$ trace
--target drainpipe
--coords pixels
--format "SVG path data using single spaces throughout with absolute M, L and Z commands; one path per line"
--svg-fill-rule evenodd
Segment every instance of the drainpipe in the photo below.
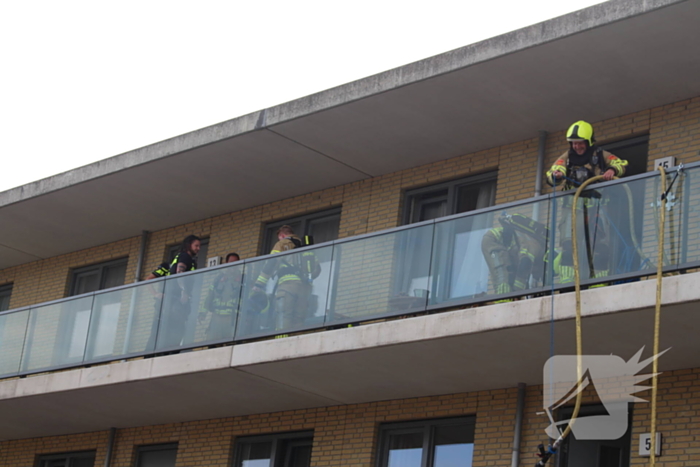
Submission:
M 526 386 L 525 383 L 518 383 L 518 390 L 516 412 L 515 426 L 512 455 L 511 467 L 518 467 L 519 463 L 518 461 L 521 441 L 522 423 L 524 410 L 525 394 L 525 390 Z
M 116 428 L 112 427 L 110 430 L 105 460 L 104 467 L 111 467 L 111 460 L 115 441 L 116 435 Z
M 126 333 L 123 346 L 123 354 L 127 354 L 130 340 L 132 326 L 134 317 L 136 296 L 138 287 L 130 288 L 131 296 L 130 305 L 126 328 Z M 142 273 L 142 269 L 149 232 L 143 229 L 141 237 L 140 247 L 134 282 L 139 282 Z
M 136 270 L 134 282 L 139 282 L 142 272 L 143 262 L 145 254 L 146 246 L 148 239 L 149 232 L 143 229 L 141 236 L 140 248 L 139 253 Z
M 536 172 L 535 191 L 534 196 L 536 197 L 542 195 L 542 188 L 544 167 L 544 163 L 546 143 L 547 132 L 543 130 L 539 131 L 538 155 Z M 539 203 L 535 203 L 533 207 L 533 219 L 539 220 Z

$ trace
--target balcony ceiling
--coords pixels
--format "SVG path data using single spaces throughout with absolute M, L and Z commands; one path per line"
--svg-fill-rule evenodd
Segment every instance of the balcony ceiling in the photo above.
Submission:
M 521 382 L 531 386 L 541 386 L 544 362 L 550 357 L 551 302 L 548 297 L 515 302 L 246 344 L 0 381 L 0 440 L 17 439 L 215 418 L 514 387 Z M 655 294 L 654 281 L 645 281 L 584 291 L 583 352 L 588 355 L 616 355 L 627 361 L 645 345 L 644 359 L 652 354 Z M 672 348 L 658 360 L 660 371 L 700 367 L 700 355 L 697 351 L 700 291 L 696 286 L 700 273 L 665 278 L 660 349 Z M 575 355 L 574 293 L 557 295 L 554 310 L 554 354 Z M 639 374 L 649 374 L 652 367 L 644 367 Z
M 579 118 L 597 121 L 700 95 L 700 27 L 700 2 L 672 0 L 615 0 L 303 98 L 189 133 L 52 177 L 0 193 L 0 269 L 139 235 L 144 230 L 153 231 L 518 141 L 535 138 L 540 130 L 557 131 Z

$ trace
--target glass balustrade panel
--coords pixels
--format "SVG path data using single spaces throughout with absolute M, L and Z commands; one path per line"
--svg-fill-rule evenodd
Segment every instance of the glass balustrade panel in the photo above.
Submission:
M 20 371 L 27 372 L 45 370 L 79 364 L 83 362 L 94 296 L 90 295 L 56 303 L 30 308 L 29 322 Z
M 341 243 L 334 245 L 333 259 L 334 265 L 330 279 L 331 287 L 326 325 L 346 322 L 362 321 L 425 310 L 431 291 L 431 251 L 433 239 L 434 225 L 429 224 Z
M 29 309 L 1 314 L 0 315 L 0 377 L 13 375 L 19 372 L 22 354 L 29 316 Z
M 132 287 L 124 288 L 109 292 L 97 293 L 95 297 L 88 335 L 85 358 L 85 362 L 101 361 L 151 353 L 154 349 L 164 288 L 164 280 L 149 282 L 143 282 Z
M 263 259 L 246 262 L 241 300 L 241 307 L 236 334 L 236 340 L 268 335 L 281 335 L 306 329 L 317 328 L 323 326 L 329 295 L 329 290 L 334 262 L 332 245 L 314 248 L 308 248 L 295 252 L 268 256 Z
M 431 306 L 505 299 L 519 293 L 524 294 L 532 290 L 540 289 L 550 283 L 551 273 L 547 267 L 547 256 L 551 243 L 550 200 L 509 206 L 505 208 L 437 222 L 432 259 Z

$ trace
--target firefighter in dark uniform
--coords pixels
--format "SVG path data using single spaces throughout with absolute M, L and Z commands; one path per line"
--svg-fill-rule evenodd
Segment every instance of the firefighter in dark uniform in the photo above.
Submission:
M 191 282 L 186 280 L 180 280 L 176 279 L 166 285 L 167 295 L 166 306 L 161 312 L 161 323 L 159 328 L 158 347 L 163 348 L 170 348 L 180 346 L 185 333 L 185 326 L 191 311 Z M 196 266 L 195 258 L 201 247 L 200 239 L 194 235 L 189 235 L 184 240 L 180 250 L 171 263 L 168 276 L 195 270 Z
M 504 215 L 499 218 L 500 226 L 489 230 L 482 239 L 481 247 L 484 258 L 489 268 L 490 276 L 495 293 L 502 294 L 529 288 L 531 279 L 538 282 L 542 280 L 544 272 L 544 259 L 548 234 L 548 229 L 542 224 L 528 217 L 518 214 Z
M 320 266 L 317 262 L 313 251 L 306 251 L 301 254 L 284 256 L 278 260 L 268 260 L 259 275 L 254 286 L 254 290 L 264 291 L 270 278 L 277 276 L 277 282 L 274 294 L 276 315 L 281 318 L 281 322 L 276 323 L 275 328 L 286 330 L 302 326 L 307 317 L 313 279 L 320 273 Z M 301 241 L 289 225 L 284 225 L 277 230 L 277 242 L 272 249 L 271 254 L 279 253 L 303 246 Z
M 209 313 L 211 317 L 206 333 L 207 340 L 211 341 L 232 340 L 235 326 L 241 288 L 242 277 L 240 268 L 231 267 L 226 269 L 216 276 L 209 288 L 209 292 L 199 313 L 198 322 L 203 323 Z M 226 263 L 232 263 L 240 260 L 240 256 L 236 253 L 229 253 L 226 257 Z
M 593 176 L 602 175 L 606 181 L 624 176 L 628 161 L 619 158 L 595 145 L 593 126 L 584 121 L 578 121 L 571 125 L 566 134 L 570 146 L 569 150 L 560 156 L 546 174 L 548 183 L 553 186 L 563 185 L 563 191 L 575 188 Z M 611 250 L 610 226 L 608 220 L 600 213 L 601 207 L 607 202 L 594 191 L 582 200 L 581 215 L 583 219 L 583 233 L 578 237 L 584 237 L 591 277 L 604 277 L 609 274 Z M 562 211 L 559 216 L 557 229 L 559 234 L 561 250 L 555 260 L 554 268 L 559 274 L 561 283 L 570 282 L 574 279 L 572 247 L 571 218 L 571 196 L 563 199 Z

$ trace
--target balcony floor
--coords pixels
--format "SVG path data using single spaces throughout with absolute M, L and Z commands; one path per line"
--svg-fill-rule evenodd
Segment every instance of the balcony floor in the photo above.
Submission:
M 0 381 L 0 440 L 16 439 L 231 416 L 512 387 L 521 382 L 531 385 L 542 385 L 542 367 L 550 355 L 550 332 L 553 325 L 555 354 L 575 354 L 574 316 L 576 307 L 573 292 L 555 297 L 553 324 L 551 299 L 547 297 L 435 314 L 348 328 L 134 361 L 116 363 Z M 584 354 L 617 355 L 627 360 L 645 345 L 644 357 L 651 356 L 655 298 L 655 281 L 644 281 L 590 290 L 582 292 Z M 697 338 L 700 321 L 696 306 L 700 300 L 699 273 L 664 278 L 661 336 L 661 349 L 672 347 L 659 361 L 661 371 L 700 367 Z

